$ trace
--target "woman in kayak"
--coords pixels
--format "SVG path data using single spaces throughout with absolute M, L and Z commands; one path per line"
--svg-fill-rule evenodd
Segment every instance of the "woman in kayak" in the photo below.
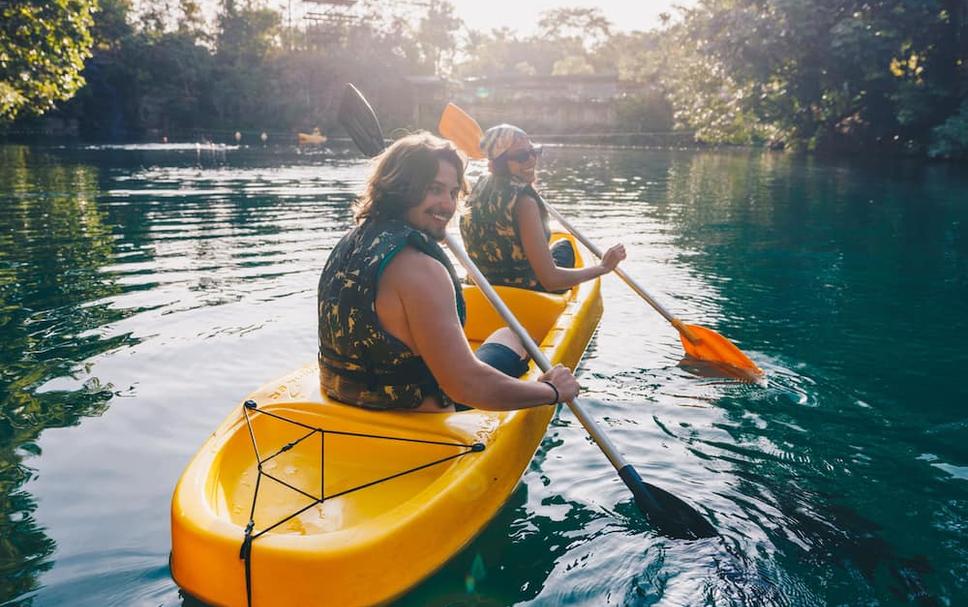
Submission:
M 498 329 L 473 353 L 462 328 L 467 313 L 457 274 L 439 244 L 465 190 L 462 159 L 451 143 L 423 132 L 399 139 L 378 157 L 364 193 L 354 208 L 357 223 L 332 250 L 320 277 L 318 288 L 318 328 L 321 387 L 324 394 L 343 402 L 367 408 L 437 412 L 456 410 L 456 403 L 491 410 L 509 410 L 564 402 L 578 395 L 579 385 L 570 371 L 559 364 L 532 382 L 516 379 L 528 370 L 528 360 L 522 342 L 507 328 Z
M 467 252 L 491 284 L 551 292 L 562 292 L 578 284 L 612 271 L 627 255 L 621 243 L 608 249 L 599 265 L 575 269 L 575 254 L 569 241 L 560 241 L 549 249 L 551 232 L 543 199 L 534 188 L 536 162 L 543 149 L 533 145 L 528 135 L 519 127 L 503 124 L 487 129 L 479 145 L 489 160 L 489 173 L 478 181 L 467 200 L 468 212 L 461 217 L 460 228 Z

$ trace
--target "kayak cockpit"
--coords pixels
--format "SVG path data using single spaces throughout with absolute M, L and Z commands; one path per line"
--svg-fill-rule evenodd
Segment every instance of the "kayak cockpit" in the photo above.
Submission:
M 209 495 L 217 516 L 243 528 L 252 517 L 256 530 L 299 535 L 322 534 L 345 529 L 395 509 L 427 489 L 471 450 L 478 437 L 441 424 L 413 426 L 407 418 L 413 415 L 394 413 L 381 414 L 386 423 L 375 429 L 372 420 L 374 413 L 344 406 L 322 407 L 308 403 L 288 403 L 259 410 L 246 410 L 248 421 L 243 420 L 223 445 L 210 480 Z
M 542 293 L 507 287 L 496 287 L 499 296 L 514 313 L 536 343 L 541 344 L 551 329 L 557 323 L 573 292 L 562 295 Z M 463 292 L 468 312 L 464 332 L 474 349 L 494 331 L 506 325 L 477 287 L 467 286 Z

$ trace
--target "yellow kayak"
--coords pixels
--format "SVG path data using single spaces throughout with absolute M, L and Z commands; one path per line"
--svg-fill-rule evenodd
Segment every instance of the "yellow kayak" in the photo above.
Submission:
M 301 132 L 297 134 L 298 142 L 300 144 L 321 144 L 326 142 L 327 138 L 326 136 L 316 132 L 309 134 Z
M 171 573 L 184 592 L 213 605 L 366 605 L 383 603 L 397 597 L 437 570 L 474 538 L 506 502 L 534 454 L 556 409 L 550 406 L 507 412 L 470 411 L 439 414 L 371 411 L 335 402 L 321 395 L 315 362 L 248 395 L 255 408 L 240 404 L 204 444 L 185 470 L 174 492 L 171 515 L 172 537 Z M 499 286 L 497 291 L 551 360 L 575 369 L 603 313 L 598 279 L 558 296 Z M 465 331 L 474 346 L 503 323 L 476 287 L 465 287 L 468 315 Z M 541 374 L 532 362 L 527 378 Z

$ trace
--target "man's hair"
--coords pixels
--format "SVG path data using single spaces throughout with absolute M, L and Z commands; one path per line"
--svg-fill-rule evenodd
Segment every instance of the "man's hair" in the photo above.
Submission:
M 464 161 L 452 143 L 424 131 L 419 131 L 398 140 L 373 160 L 376 166 L 367 182 L 365 191 L 353 205 L 354 216 L 358 224 L 370 219 L 377 221 L 402 218 L 408 210 L 422 201 L 438 173 L 440 159 L 449 162 L 456 170 L 461 195 L 468 193 L 464 176 Z

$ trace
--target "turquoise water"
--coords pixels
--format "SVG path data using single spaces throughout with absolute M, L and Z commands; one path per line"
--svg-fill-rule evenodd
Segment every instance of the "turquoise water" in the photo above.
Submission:
M 637 512 L 610 466 L 568 411 L 561 412 L 509 503 L 476 541 L 434 576 L 399 601 L 400 605 L 968 605 L 968 391 L 960 374 L 968 367 L 968 179 L 962 166 L 865 160 L 831 161 L 761 153 L 550 148 L 540 174 L 550 199 L 596 242 L 627 244 L 626 270 L 678 316 L 729 336 L 768 373 L 766 388 L 695 375 L 679 365 L 682 349 L 669 325 L 612 276 L 603 282 L 606 313 L 579 372 L 594 416 L 644 477 L 697 506 L 721 531 L 722 539 L 682 542 L 658 536 Z M 368 166 L 349 150 L 302 155 L 291 149 L 198 148 L 191 146 L 30 148 L 6 146 L 0 154 L 0 605 L 179 605 L 184 603 L 167 572 L 170 494 L 190 456 L 245 393 L 315 357 L 315 282 L 329 250 L 350 224 L 349 204 Z

